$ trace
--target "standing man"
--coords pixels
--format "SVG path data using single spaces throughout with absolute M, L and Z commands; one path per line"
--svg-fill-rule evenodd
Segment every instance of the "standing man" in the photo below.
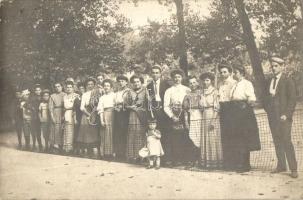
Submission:
M 271 61 L 271 69 L 274 77 L 270 79 L 267 85 L 267 89 L 268 95 L 264 107 L 267 113 L 270 127 L 275 147 L 276 155 L 278 160 L 277 167 L 272 173 L 277 173 L 286 171 L 287 168 L 286 163 L 286 158 L 291 172 L 290 176 L 293 178 L 298 178 L 297 167 L 297 163 L 295 155 L 294 147 L 291 140 L 291 133 L 292 119 L 293 113 L 295 109 L 296 103 L 296 98 L 295 85 L 293 80 L 285 75 L 282 71 L 284 67 L 284 60 L 280 58 L 276 57 L 272 57 L 270 61 Z
M 42 152 L 43 150 L 43 148 L 41 140 L 41 131 L 39 115 L 39 108 L 41 100 L 41 93 L 42 91 L 41 86 L 40 84 L 36 84 L 33 89 L 34 91 L 33 95 L 31 96 L 30 97 L 30 104 L 31 104 L 33 109 L 32 116 L 32 125 L 33 139 L 32 137 L 33 143 L 33 150 L 35 150 L 36 146 L 36 140 L 37 140 L 39 147 L 39 151 Z
M 162 134 L 161 142 L 164 149 L 165 155 L 164 159 L 166 162 L 166 164 L 170 164 L 169 163 L 171 152 L 169 139 L 169 135 L 167 129 L 167 123 L 169 120 L 168 116 L 165 113 L 163 108 L 164 99 L 164 95 L 166 91 L 170 86 L 167 81 L 163 80 L 161 75 L 162 71 L 161 67 L 158 65 L 154 65 L 151 69 L 151 74 L 152 80 L 147 86 L 148 93 L 149 97 L 148 104 L 148 114 L 150 118 L 155 118 L 157 121 L 157 128 Z
M 224 65 L 220 65 L 219 67 L 219 71 L 221 75 L 222 81 L 219 85 L 219 95 L 220 111 L 220 115 L 221 137 L 222 146 L 223 158 L 223 168 L 226 170 L 233 170 L 237 167 L 234 166 L 234 154 L 232 151 L 233 147 L 233 143 L 234 143 L 230 138 L 233 132 L 232 130 L 231 123 L 231 98 L 230 96 L 232 87 L 238 82 L 232 78 L 232 69 L 230 66 Z

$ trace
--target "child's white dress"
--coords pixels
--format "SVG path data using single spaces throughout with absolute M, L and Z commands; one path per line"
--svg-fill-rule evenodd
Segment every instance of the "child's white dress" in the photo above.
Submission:
M 161 135 L 160 131 L 156 130 L 150 130 L 146 133 L 147 137 L 147 147 L 149 151 L 149 156 L 160 156 L 164 155 L 164 152 L 160 141 Z

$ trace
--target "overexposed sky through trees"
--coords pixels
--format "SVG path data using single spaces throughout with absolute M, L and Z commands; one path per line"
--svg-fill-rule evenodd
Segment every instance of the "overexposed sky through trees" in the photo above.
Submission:
M 123 14 L 128 18 L 131 20 L 131 26 L 134 28 L 148 24 L 148 20 L 156 21 L 161 22 L 166 20 L 170 17 L 173 12 L 174 14 L 176 10 L 174 4 L 168 5 L 170 6 L 165 6 L 158 3 L 158 0 L 142 0 L 136 5 L 133 3 L 126 0 L 120 5 L 120 9 L 119 12 Z M 184 4 L 188 3 L 189 4 L 189 8 L 196 12 L 196 11 L 200 13 L 202 17 L 203 16 L 208 16 L 209 14 L 209 6 L 212 0 L 184 0 Z

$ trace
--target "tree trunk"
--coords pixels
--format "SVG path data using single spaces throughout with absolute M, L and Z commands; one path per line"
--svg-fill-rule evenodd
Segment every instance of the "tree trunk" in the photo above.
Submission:
M 183 4 L 182 0 L 174 0 L 175 4 L 176 4 L 177 16 L 179 33 L 178 38 L 178 42 L 179 50 L 178 48 L 179 60 L 180 68 L 184 70 L 186 76 L 188 76 L 188 65 L 187 54 L 186 41 L 185 30 L 184 21 Z
M 247 48 L 253 70 L 254 76 L 258 85 L 257 85 L 260 90 L 260 100 L 262 101 L 264 97 L 265 93 L 265 78 L 263 70 L 259 53 L 256 44 L 250 21 L 245 9 L 245 6 L 243 0 L 234 0 L 235 4 L 243 30 L 243 38 Z

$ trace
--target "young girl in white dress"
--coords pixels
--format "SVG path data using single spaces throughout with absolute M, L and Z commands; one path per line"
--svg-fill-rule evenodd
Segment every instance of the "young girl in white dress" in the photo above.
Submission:
M 157 120 L 149 120 L 148 125 L 148 130 L 146 134 L 147 140 L 147 147 L 149 151 L 149 164 L 147 167 L 147 169 L 153 168 L 153 167 L 156 162 L 156 166 L 155 169 L 160 169 L 160 157 L 164 155 L 164 150 L 163 152 L 162 146 L 160 141 L 161 135 L 160 131 L 156 129 L 157 124 L 156 121 Z

